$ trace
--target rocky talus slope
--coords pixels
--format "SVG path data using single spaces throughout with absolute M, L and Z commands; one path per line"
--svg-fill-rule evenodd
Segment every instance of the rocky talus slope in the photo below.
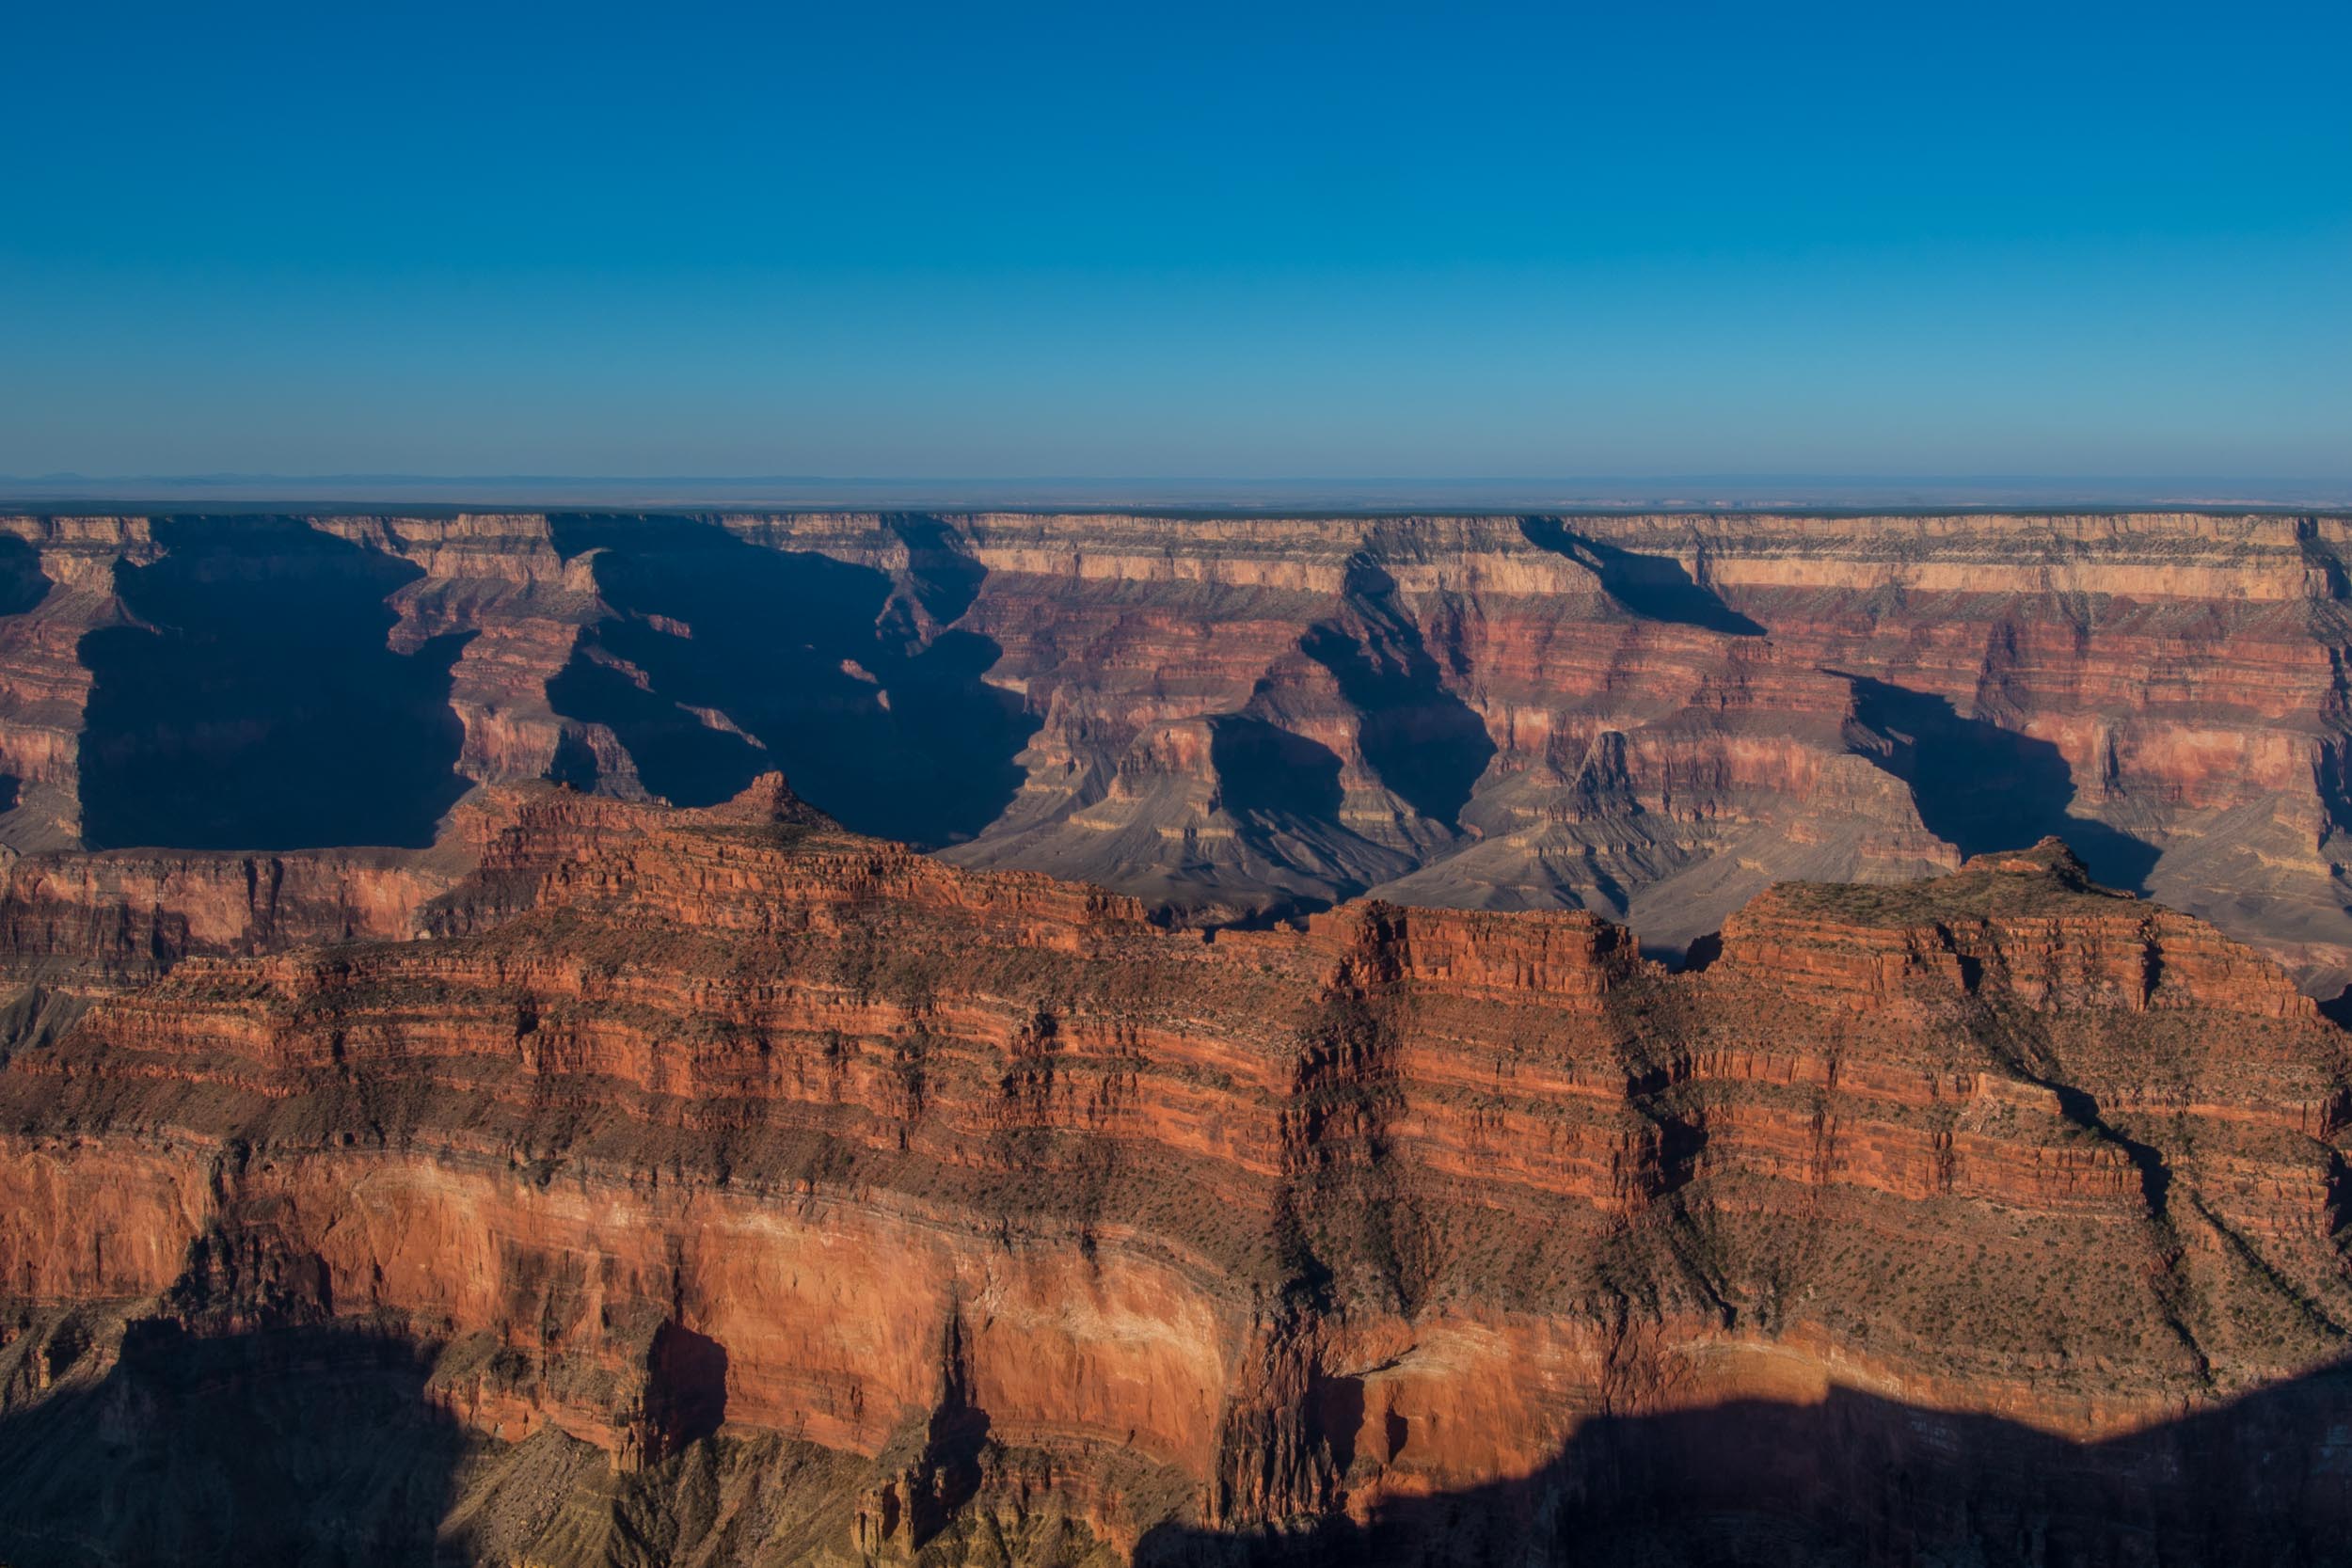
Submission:
M 1259 924 L 1368 895 L 1409 906 L 1582 909 L 1633 925 L 1656 956 L 1675 957 L 1777 879 L 1899 882 L 2057 832 L 2105 883 L 2147 894 L 2269 951 L 2322 999 L 2352 981 L 2348 519 L 2205 514 L 1836 517 L 1754 515 L 1328 518 L 839 515 L 0 518 L 0 849 L 421 847 L 469 787 L 552 777 L 610 797 L 714 806 L 772 768 L 849 826 L 990 866 L 1103 882 L 1196 924 Z
M 1585 911 L 1454 911 L 1362 899 L 1268 931 L 1175 929 L 1136 897 L 1027 872 L 972 870 L 835 827 L 771 776 L 712 809 L 677 810 L 534 784 L 484 789 L 416 850 L 26 856 L 0 906 L 12 1031 L 0 1076 L 0 1559 L 17 1564 L 237 1560 L 691 1563 L 2331 1561 L 2352 1528 L 2344 1147 L 2352 1084 L 2347 1039 L 2273 962 L 2195 918 L 2099 888 L 2055 841 L 1897 885 L 1780 883 L 1752 898 L 1680 974 L 1645 958 L 1629 930 Z

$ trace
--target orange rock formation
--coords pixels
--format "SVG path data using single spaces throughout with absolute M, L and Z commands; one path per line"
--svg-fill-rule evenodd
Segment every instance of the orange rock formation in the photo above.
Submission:
M 1804 1560 L 1821 1531 L 1854 1557 L 1893 1562 L 1970 1544 L 1995 1560 L 2125 1560 L 2136 1534 L 2273 1556 L 2333 1538 L 2352 1515 L 2328 1432 L 2352 1292 L 2342 1245 L 2346 1039 L 2275 965 L 2196 919 L 2097 888 L 2056 842 L 1899 885 L 1784 883 L 1750 902 L 1690 973 L 1668 974 L 1592 912 L 1454 911 L 1364 900 L 1270 931 L 1169 929 L 1138 899 L 1030 873 L 973 871 L 834 828 L 770 778 L 721 808 L 688 813 L 533 784 L 477 796 L 432 849 L 361 855 L 26 857 L 5 904 L 18 1029 L 0 1076 L 0 1535 L 22 1561 L 65 1560 L 90 1507 L 115 1557 L 203 1556 L 216 1484 L 165 1511 L 79 1468 L 200 1406 L 281 1437 L 322 1388 L 382 1415 L 374 1449 L 330 1434 L 286 1462 L 306 1500 L 370 1481 L 334 1528 L 485 1561 L 1182 1561 L 1295 1554 L 1405 1561 L 1722 1557 L 1721 1521 L 1751 1559 Z

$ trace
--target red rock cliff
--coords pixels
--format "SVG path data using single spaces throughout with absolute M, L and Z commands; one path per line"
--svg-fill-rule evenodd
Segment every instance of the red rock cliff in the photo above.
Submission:
M 268 927 L 231 899 L 145 963 L 121 963 L 120 921 L 158 897 L 152 871 L 41 869 L 73 920 L 18 918 L 21 962 L 72 961 L 87 1011 L 20 1037 L 0 1071 L 0 1288 L 12 1316 L 0 1386 L 24 1432 L 77 1399 L 163 1402 L 225 1347 L 287 1345 L 271 1375 L 406 1388 L 459 1456 L 433 1519 L 447 1550 L 486 1560 L 602 1561 L 626 1549 L 709 1561 L 1183 1558 L 1303 1539 L 1398 1560 L 1565 1552 L 1563 1519 L 1616 1519 L 1644 1484 L 1803 1525 L 1816 1506 L 1877 1522 L 1884 1561 L 1953 1540 L 2066 1541 L 2115 1508 L 2172 1529 L 2220 1528 L 2231 1488 L 2148 1446 L 2190 1419 L 2241 1420 L 2249 1455 L 2296 1429 L 2265 1401 L 2326 1377 L 2352 1315 L 2341 1235 L 2345 1038 L 2275 967 L 2196 920 L 2097 888 L 2056 844 L 1903 886 L 1783 885 L 1742 911 L 1704 969 L 1670 975 L 1594 914 L 1346 905 L 1296 930 L 1168 930 L 1134 899 L 1027 873 L 974 872 L 833 828 L 771 782 L 718 811 L 675 812 L 539 787 L 499 797 L 439 849 L 300 869 L 315 887 Z M 2343 1483 L 2297 1458 L 2293 1528 L 2341 1528 Z

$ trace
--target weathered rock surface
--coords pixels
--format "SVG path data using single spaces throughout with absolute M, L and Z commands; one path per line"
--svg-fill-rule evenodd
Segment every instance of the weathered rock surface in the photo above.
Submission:
M 552 777 L 605 796 L 712 805 L 775 768 L 844 822 L 977 865 L 1031 869 L 1113 885 L 1191 922 L 1259 923 L 1368 895 L 1415 906 L 1580 908 L 1630 923 L 1671 958 L 1776 879 L 1902 881 L 2049 832 L 2067 837 L 2104 881 L 2147 893 L 2266 949 L 2322 998 L 2350 981 L 2346 518 L 2181 514 L 1839 517 L 1770 515 L 1344 518 L 961 515 L 11 517 L 0 530 L 0 847 L 288 849 L 434 841 L 436 821 L 466 786 Z
M 1024 872 L 974 871 L 832 827 L 771 777 L 710 811 L 677 811 L 540 784 L 483 791 L 430 848 L 357 856 L 28 857 L 15 865 L 5 932 L 18 990 L 72 997 L 70 1012 L 20 1003 L 0 1096 L 0 1555 L 21 1563 L 287 1557 L 548 1562 L 1393 1560 L 2323 1561 L 2352 1520 L 2339 1362 L 2352 1308 L 2343 1238 L 2348 1040 L 2276 965 L 2194 918 L 2098 888 L 2059 844 L 1985 856 L 1923 883 L 1773 885 L 1676 974 L 1588 911 L 1452 911 L 1360 900 L 1273 931 L 1169 929 L 1138 898 Z

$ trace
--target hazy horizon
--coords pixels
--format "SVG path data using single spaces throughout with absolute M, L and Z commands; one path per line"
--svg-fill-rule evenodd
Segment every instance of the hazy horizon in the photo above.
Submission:
M 1168 488 L 1537 475 L 1665 485 L 1841 474 L 1899 489 L 1935 476 L 2124 476 L 2136 491 L 2269 490 L 2352 471 L 2352 123 L 2340 108 L 2352 11 L 2335 5 L 2026 7 L 1351 8 L 686 8 L 649 26 L 636 8 L 420 6 L 383 14 L 303 6 L 26 10 L 0 58 L 10 198 L 0 230 L 0 474 L 858 476 L 916 488 L 1009 476 L 1152 476 Z
M 1329 478 L 1298 476 L 1187 479 L 1143 475 L 948 476 L 396 474 L 217 474 L 0 476 L 0 505 L 224 508 L 330 506 L 715 507 L 1053 510 L 1084 507 L 1248 512 L 1279 508 L 1349 511 L 1440 510 L 1826 510 L 2231 508 L 2326 511 L 2352 509 L 2352 480 L 2258 480 L 2228 476 L 2172 476 L 2154 480 L 2097 476 L 1881 476 L 1769 474 Z

